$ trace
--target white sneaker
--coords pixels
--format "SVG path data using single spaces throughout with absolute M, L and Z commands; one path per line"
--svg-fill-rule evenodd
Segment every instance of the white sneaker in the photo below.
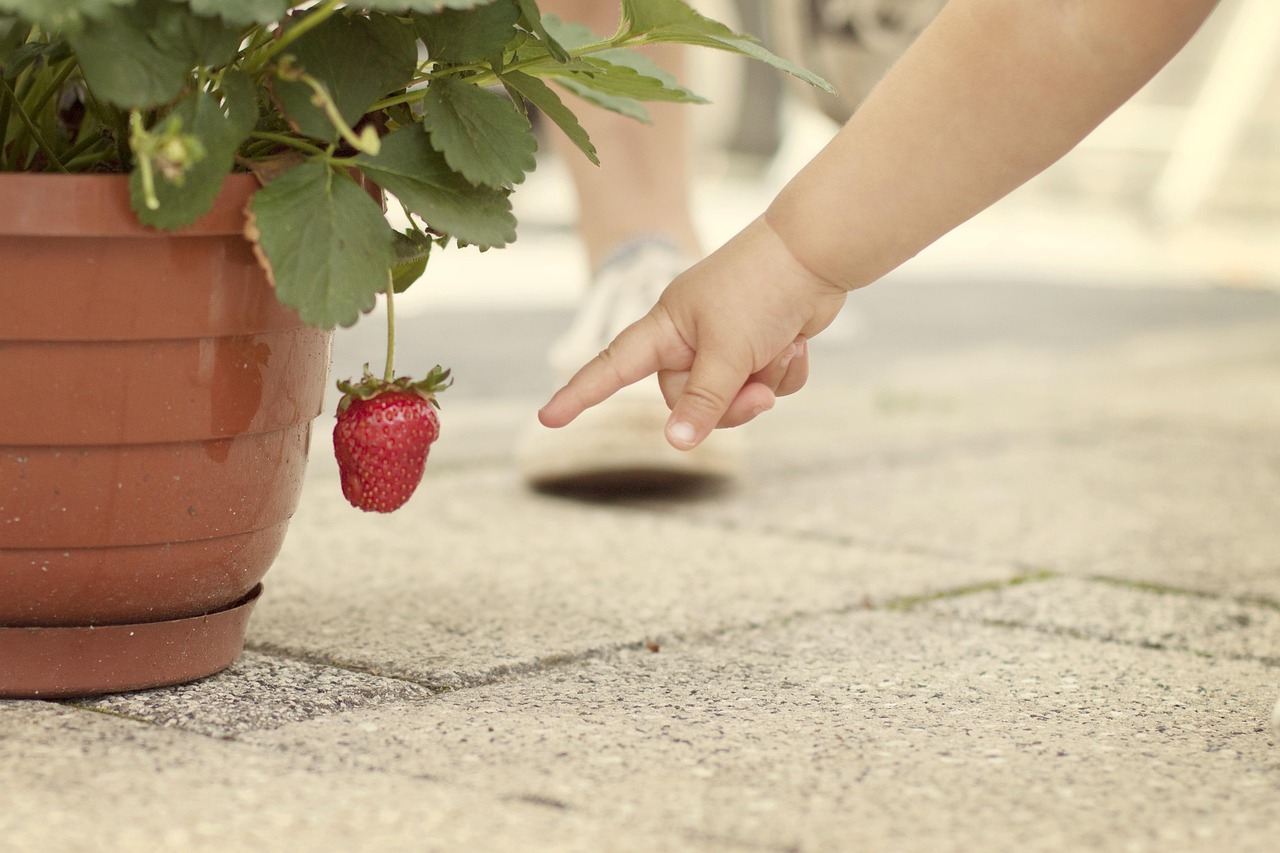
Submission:
M 621 391 L 559 430 L 532 424 L 516 447 L 517 470 L 529 485 L 537 489 L 643 492 L 681 488 L 727 480 L 740 472 L 746 455 L 742 434 L 721 429 L 692 451 L 677 451 L 666 442 L 664 428 L 670 413 L 653 375 Z M 670 281 L 693 263 L 668 242 L 660 238 L 643 238 L 624 245 L 603 267 L 584 298 L 568 331 L 552 345 L 548 358 L 561 383 L 608 345 L 618 332 L 647 313 Z

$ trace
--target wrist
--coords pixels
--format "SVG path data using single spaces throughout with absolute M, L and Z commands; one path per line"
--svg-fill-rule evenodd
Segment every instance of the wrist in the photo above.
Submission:
M 756 221 L 763 233 L 763 238 L 772 242 L 784 253 L 786 259 L 793 268 L 797 277 L 805 281 L 810 288 L 819 293 L 833 293 L 843 295 L 863 283 L 847 283 L 839 277 L 824 270 L 821 265 L 810 260 L 794 238 L 789 235 L 784 222 L 773 204 Z

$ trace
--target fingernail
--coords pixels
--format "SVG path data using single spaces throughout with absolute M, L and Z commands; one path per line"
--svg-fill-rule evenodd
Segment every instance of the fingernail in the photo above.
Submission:
M 684 422 L 676 422 L 670 424 L 667 429 L 668 434 L 676 443 L 688 446 L 693 444 L 696 438 L 696 431 L 692 425 Z
M 780 353 L 778 361 L 778 365 L 779 369 L 785 370 L 799 351 L 797 345 L 793 343 Z

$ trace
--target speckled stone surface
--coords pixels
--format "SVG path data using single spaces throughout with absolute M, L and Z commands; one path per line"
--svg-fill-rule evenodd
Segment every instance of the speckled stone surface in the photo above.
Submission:
M 441 468 L 407 508 L 389 517 L 362 516 L 346 505 L 336 487 L 315 490 L 297 517 L 310 533 L 287 542 L 250 632 L 251 649 L 381 671 L 438 688 L 452 688 L 675 636 L 704 636 L 738 625 L 766 623 L 804 613 L 859 608 L 877 600 L 942 592 L 957 586 L 1016 577 L 1020 569 L 1008 564 L 931 557 L 773 533 L 760 526 L 683 519 L 679 512 L 656 513 L 558 500 L 531 494 L 507 471 Z
M 1186 848 L 1211 843 L 1266 850 L 1280 815 L 1277 786 L 1280 758 L 1263 724 L 1279 684 L 1274 670 L 1254 661 L 1224 660 L 975 624 L 916 613 L 864 612 L 792 620 L 783 625 L 730 631 L 713 640 L 628 651 L 511 681 L 444 695 L 428 717 L 398 708 L 371 710 L 250 735 L 248 742 L 314 758 L 316 768 L 430 773 L 463 788 L 521 798 L 539 797 L 613 824 L 623 833 L 676 830 L 688 837 L 725 839 L 744 849 L 1026 850 Z M 343 750 L 322 748 L 342 735 Z
M 419 773 L 319 769 L 304 756 L 128 720 L 83 709 L 36 703 L 0 703 L 0 766 L 4 766 L 5 808 L 0 811 L 0 847 L 6 850 L 76 851 L 95 850 L 178 851 L 455 850 L 642 851 L 681 849 L 684 840 L 670 832 L 618 834 L 613 826 L 541 802 L 507 798 L 499 794 L 460 788 Z M 731 846 L 707 843 L 706 850 L 733 850 Z
M 346 712 L 357 708 L 387 703 L 410 703 L 431 699 L 435 693 L 421 685 L 331 665 L 318 664 L 247 651 L 225 672 L 197 682 L 163 689 L 76 700 L 69 705 L 167 728 L 178 728 L 215 737 L 228 737 L 247 732 Z
M 754 453 L 746 477 L 728 489 L 679 495 L 554 497 L 524 490 L 511 466 L 509 448 L 536 408 L 539 371 L 522 367 L 445 401 L 444 432 L 419 495 L 399 514 L 367 517 L 342 502 L 321 418 L 300 509 L 255 613 L 246 653 L 230 670 L 194 685 L 72 702 L 0 702 L 0 850 L 739 851 L 1273 851 L 1280 818 L 1280 744 L 1268 724 L 1280 685 L 1280 295 L 1210 290 L 1182 292 L 910 284 L 852 298 L 855 335 L 815 344 L 811 386 L 750 429 Z M 547 317 L 459 315 L 404 346 L 479 346 L 469 321 L 535 353 L 546 345 Z

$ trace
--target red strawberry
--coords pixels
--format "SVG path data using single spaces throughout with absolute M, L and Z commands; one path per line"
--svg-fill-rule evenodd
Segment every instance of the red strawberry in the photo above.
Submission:
M 435 394 L 448 386 L 448 373 L 437 366 L 420 383 L 403 376 L 390 382 L 374 378 L 367 372 L 359 385 L 340 381 L 339 388 L 345 393 L 338 405 L 337 423 L 334 430 L 334 446 L 344 495 L 352 505 L 364 511 L 389 512 L 396 510 L 409 500 L 422 478 L 429 449 L 440 433 Z

